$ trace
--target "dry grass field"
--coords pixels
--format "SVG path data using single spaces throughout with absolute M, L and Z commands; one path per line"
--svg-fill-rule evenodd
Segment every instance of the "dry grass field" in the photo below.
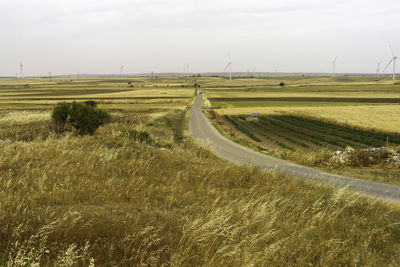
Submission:
M 10 105 L 0 111 L 0 265 L 13 266 L 253 266 L 400 266 L 400 206 L 362 197 L 348 192 L 305 182 L 297 179 L 246 167 L 239 167 L 216 158 L 208 151 L 195 145 L 185 133 L 188 113 L 180 107 L 191 104 L 190 97 L 186 103 L 160 107 L 157 102 L 145 106 L 134 104 L 101 104 L 106 108 L 111 107 L 112 122 L 100 127 L 94 135 L 81 137 L 71 132 L 57 136 L 51 129 L 49 104 L 46 109 L 37 107 L 38 102 L 27 102 L 14 108 Z M 150 139 L 145 141 L 133 138 L 128 133 L 134 130 L 150 133 Z M 194 88 L 187 88 L 193 95 Z

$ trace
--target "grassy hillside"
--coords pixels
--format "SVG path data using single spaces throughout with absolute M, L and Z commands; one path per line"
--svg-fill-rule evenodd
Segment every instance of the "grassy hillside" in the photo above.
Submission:
M 27 266 L 35 264 L 64 266 L 77 265 L 119 266 L 154 265 L 247 266 L 251 265 L 300 266 L 310 265 L 395 266 L 400 264 L 400 207 L 352 195 L 344 191 L 315 185 L 295 179 L 223 162 L 205 150 L 198 147 L 182 134 L 183 110 L 133 110 L 112 112 L 113 122 L 99 128 L 94 136 L 79 137 L 72 134 L 57 136 L 51 133 L 47 116 L 32 110 L 31 120 L 26 120 L 8 111 L 2 111 L 0 122 L 12 126 L 7 128 L 2 124 L 0 140 L 9 140 L 0 144 L 0 265 Z M 150 133 L 151 140 L 142 143 L 126 133 L 135 129 Z
M 296 179 L 247 167 L 239 167 L 216 158 L 210 152 L 195 145 L 184 133 L 187 114 L 184 110 L 192 99 L 195 83 L 211 90 L 243 88 L 247 90 L 265 92 L 280 82 L 282 78 L 246 79 L 197 78 L 192 80 L 166 77 L 161 79 L 132 78 L 53 80 L 41 79 L 1 80 L 0 88 L 0 265 L 17 266 L 143 266 L 154 265 L 234 266 L 265 265 L 282 266 L 293 265 L 396 266 L 400 264 L 400 206 L 360 197 L 341 190 L 316 185 Z M 50 123 L 50 109 L 59 100 L 78 100 L 97 99 L 100 107 L 108 109 L 112 117 L 111 123 L 101 126 L 93 136 L 80 137 L 71 132 L 58 136 L 53 133 Z M 295 85 L 300 83 L 331 86 L 348 84 L 348 90 L 353 85 L 369 85 L 375 81 L 358 78 L 333 79 L 329 78 L 287 78 L 284 83 L 300 92 L 304 89 Z M 395 94 L 395 89 L 389 81 L 382 81 L 384 87 Z

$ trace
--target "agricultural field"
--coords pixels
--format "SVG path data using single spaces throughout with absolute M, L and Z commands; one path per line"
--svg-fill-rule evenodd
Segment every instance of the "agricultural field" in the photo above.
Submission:
M 225 97 L 230 98 L 270 97 L 340 97 L 345 98 L 349 97 L 366 98 L 370 97 L 375 98 L 395 98 L 399 96 L 399 92 L 400 82 L 394 82 L 386 77 L 378 81 L 373 77 L 338 77 L 334 78 L 326 77 L 266 77 L 262 78 L 236 78 L 231 81 L 223 79 L 202 82 L 209 98 L 221 98 Z M 279 85 L 283 82 L 283 86 Z
M 396 159 L 399 148 L 400 124 L 400 82 L 383 79 L 378 81 L 370 77 L 342 77 L 334 78 L 283 77 L 279 78 L 250 79 L 239 78 L 228 81 L 221 80 L 219 84 L 214 80 L 210 87 L 202 86 L 205 97 L 204 105 L 209 110 L 208 114 L 222 133 L 238 142 L 262 152 L 305 165 L 319 168 L 330 172 L 392 184 L 400 185 L 400 172 L 397 164 L 393 164 L 392 158 Z M 368 155 L 369 150 L 385 146 L 390 150 L 378 155 Z M 336 151 L 343 152 L 347 149 L 354 152 L 343 162 L 343 157 L 335 156 Z M 260 118 L 251 120 L 253 112 L 259 112 Z M 394 155 L 385 159 L 387 152 Z M 365 159 L 353 157 L 353 153 Z M 374 160 L 366 160 L 371 156 Z M 278 86 L 282 82 L 285 86 Z
M 103 108 L 145 108 L 149 106 L 156 108 L 165 108 L 167 109 L 175 107 L 184 108 L 193 96 L 195 80 L 174 78 L 151 78 L 145 77 L 141 78 L 105 78 L 101 79 L 91 78 L 68 79 L 66 78 L 58 79 L 54 78 L 50 80 L 48 79 L 0 79 L 0 109 L 17 108 L 23 109 L 29 107 L 36 108 L 48 108 L 60 101 L 65 100 L 74 101 L 96 100 Z
M 286 103 L 274 102 L 270 106 L 264 107 L 215 109 L 214 111 L 220 115 L 233 115 L 242 114 L 249 117 L 255 110 L 261 114 L 268 115 L 291 114 L 304 117 L 314 117 L 342 124 L 347 124 L 354 127 L 359 127 L 363 128 L 396 133 L 400 128 L 400 120 L 397 119 L 400 117 L 400 105 L 380 105 L 352 104 L 344 105 L 333 103 L 322 106 L 317 106 L 312 102 L 310 107 L 306 105 L 311 103 L 304 102 L 298 104 L 300 106 L 284 106 Z M 263 105 L 267 105 L 264 101 Z
M 84 82 L 76 82 L 80 89 L 74 88 L 73 84 L 50 84 L 42 79 L 28 81 L 40 92 L 23 92 L 33 94 L 47 94 L 29 101 L 0 94 L 5 104 L 0 104 L 0 266 L 163 266 L 261 266 L 321 266 L 344 265 L 396 266 L 400 264 L 400 206 L 360 196 L 340 189 L 309 183 L 298 179 L 222 161 L 207 150 L 196 145 L 186 133 L 188 113 L 194 94 L 193 85 L 181 89 L 173 85 L 187 84 L 185 79 L 166 78 L 161 81 L 145 81 L 149 90 L 168 83 L 171 89 L 161 88 L 175 97 L 186 97 L 167 104 L 157 102 L 157 94 L 150 93 L 153 102 L 139 103 L 124 98 L 125 103 L 110 103 L 110 89 L 122 94 L 136 89 L 126 90 L 127 80 L 115 79 L 88 79 Z M 56 134 L 51 119 L 52 103 L 90 100 L 89 94 L 111 114 L 111 121 L 99 127 L 94 134 L 81 136 L 72 131 Z M 21 81 L 3 80 L 3 89 L 9 94 L 21 95 Z M 237 116 L 227 116 L 242 127 L 253 124 Z M 337 138 L 364 145 L 375 140 L 354 140 L 337 136 Z M 265 117 L 265 124 L 269 120 L 283 123 L 285 117 Z M 215 83 L 223 79 L 203 78 L 199 83 Z M 315 128 L 328 130 L 328 126 L 309 121 Z M 253 135 L 267 142 L 267 138 L 254 131 Z M 138 94 L 147 97 L 140 85 Z M 360 129 L 354 136 L 364 136 Z M 105 93 L 109 99 L 103 99 Z
M 214 80 L 209 88 L 207 83 L 202 87 L 210 104 L 215 112 L 220 115 L 251 115 L 253 111 L 265 115 L 282 114 L 292 114 L 307 117 L 317 117 L 351 125 L 357 127 L 393 132 L 399 131 L 400 123 L 398 119 L 400 115 L 400 82 L 385 78 L 378 81 L 372 77 L 340 77 L 334 78 L 284 77 L 278 78 L 239 78 L 232 81 L 221 79 L 219 84 Z M 284 82 L 285 86 L 279 86 L 280 82 Z
M 373 132 L 337 125 L 323 121 L 290 115 L 273 115 L 271 116 L 262 116 L 255 119 L 243 116 L 225 116 L 224 118 L 236 129 L 255 141 L 268 147 L 272 147 L 276 145 L 293 151 L 297 150 L 312 151 L 324 148 L 339 150 L 337 149 L 343 149 L 347 146 L 360 149 L 371 147 L 380 147 L 386 145 L 386 141 L 390 141 L 393 145 L 400 145 L 400 135 L 392 135 L 388 133 L 377 132 Z
M 310 102 L 306 104 L 311 107 L 313 102 L 318 106 L 322 103 L 348 104 L 349 103 L 365 103 L 369 104 L 396 103 L 400 103 L 400 82 L 394 82 L 386 78 L 378 81 L 370 77 L 349 77 L 327 78 L 291 77 L 284 77 L 278 78 L 236 78 L 231 81 L 221 79 L 218 84 L 217 81 L 202 83 L 204 91 L 209 99 L 217 109 L 219 107 L 226 108 L 245 107 L 246 105 L 250 108 L 260 106 L 260 101 L 267 102 L 264 106 L 270 106 L 272 102 L 286 102 L 283 106 L 296 106 L 303 102 Z M 283 86 L 279 86 L 282 82 Z

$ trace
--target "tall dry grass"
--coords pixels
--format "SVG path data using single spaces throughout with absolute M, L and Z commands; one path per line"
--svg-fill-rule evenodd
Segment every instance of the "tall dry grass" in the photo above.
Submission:
M 44 139 L 49 136 L 51 132 L 50 117 L 50 111 L 16 111 L 4 110 L 0 112 L 0 141 L 31 141 L 37 139 Z
M 45 140 L 35 139 L 29 142 L 17 141 L 11 144 L 0 144 L 0 265 L 17 266 L 41 265 L 72 266 L 149 266 L 167 265 L 234 266 L 285 266 L 298 265 L 395 266 L 400 264 L 400 207 L 358 197 L 341 190 L 317 186 L 292 178 L 246 167 L 239 167 L 220 160 L 207 151 L 196 146 L 187 139 L 174 140 L 174 131 L 181 129 L 170 121 L 182 118 L 180 113 L 171 112 L 152 121 L 150 114 L 127 112 L 119 114 L 112 123 L 101 127 L 95 136 L 78 137 L 71 134 L 59 137 L 50 134 Z M 155 142 L 151 145 L 137 143 L 119 134 L 123 129 L 138 129 L 149 132 Z

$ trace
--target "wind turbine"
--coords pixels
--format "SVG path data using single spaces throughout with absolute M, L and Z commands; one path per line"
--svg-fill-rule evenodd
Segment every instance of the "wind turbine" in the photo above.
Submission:
M 123 75 L 123 71 L 124 65 L 121 65 L 120 70 L 120 77 L 124 76 Z
M 189 75 L 189 63 L 185 63 L 184 66 L 184 77 L 190 76 Z
M 21 79 L 24 79 L 24 75 L 23 66 L 22 62 L 20 62 L 20 73 Z
M 228 69 L 229 73 L 229 79 L 232 80 L 232 62 L 231 62 L 229 54 L 228 53 L 228 58 L 229 62 L 228 63 L 224 69 L 224 71 Z
M 333 70 L 332 75 L 332 77 L 335 77 L 335 69 L 336 65 L 337 55 L 333 60 L 333 61 L 329 63 L 332 63 Z
M 380 66 L 382 62 L 383 61 L 381 61 L 377 63 L 377 77 L 379 80 L 380 76 Z
M 397 57 L 394 53 L 392 48 L 390 44 L 389 43 L 390 50 L 391 48 L 392 58 L 387 65 L 383 71 L 384 73 L 385 71 L 392 62 L 393 62 L 393 80 L 397 79 L 396 78 L 396 63 Z

